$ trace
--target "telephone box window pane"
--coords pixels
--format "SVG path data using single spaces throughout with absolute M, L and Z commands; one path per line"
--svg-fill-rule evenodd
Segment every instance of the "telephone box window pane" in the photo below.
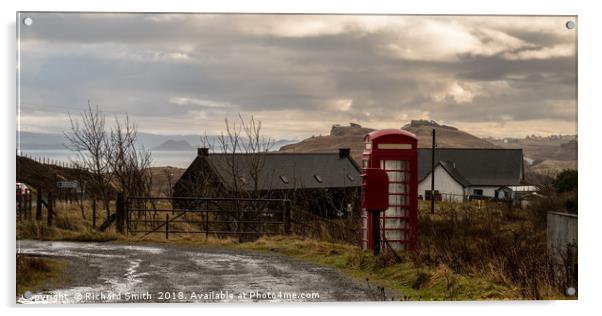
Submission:
M 400 197 L 400 205 L 407 205 L 407 196 L 403 195 L 401 196 Z
M 388 171 L 390 172 L 387 172 L 388 177 L 390 182 L 397 182 L 401 181 L 401 173 L 392 171 L 394 172 Z
M 401 201 L 401 196 L 397 195 L 389 195 L 389 204 L 398 205 L 400 205 Z
M 385 222 L 385 227 L 394 228 L 402 226 L 400 220 L 401 219 L 386 219 Z M 387 231 L 387 233 L 391 233 L 394 231 Z
M 401 185 L 398 183 L 390 183 L 389 186 L 389 193 L 403 193 L 403 191 Z
M 381 162 L 381 168 L 383 167 L 383 163 L 384 161 L 384 169 L 389 170 L 401 170 L 401 165 L 402 161 L 398 160 L 386 160 L 382 161 Z
M 365 149 L 367 150 L 371 150 L 372 148 L 372 143 L 366 143 L 365 145 Z
M 400 163 L 400 170 L 407 170 L 407 161 L 405 160 L 401 160 Z

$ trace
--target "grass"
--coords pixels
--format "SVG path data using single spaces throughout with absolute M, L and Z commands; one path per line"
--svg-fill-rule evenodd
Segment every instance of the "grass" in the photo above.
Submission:
M 522 299 L 567 299 L 559 290 L 571 286 L 555 273 L 547 252 L 547 242 L 545 222 L 547 207 L 542 210 L 535 208 L 524 210 L 513 209 L 503 204 L 487 203 L 479 207 L 466 203 L 457 203 L 439 202 L 434 216 L 427 208 L 423 208 L 419 215 L 420 231 L 420 251 L 415 260 L 417 264 L 433 268 L 443 264 L 459 275 L 476 275 L 504 284 L 510 284 L 518 290 Z
M 17 254 L 16 261 L 16 291 L 17 297 L 22 295 L 26 290 L 34 293 L 48 290 L 47 287 L 49 283 L 55 285 L 65 281 L 65 275 L 63 272 L 65 264 L 64 261 L 52 258 L 36 257 L 21 254 Z
M 371 252 L 362 250 L 356 246 L 344 244 L 324 242 L 297 236 L 276 236 L 272 237 L 263 237 L 252 243 L 236 244 L 235 248 L 276 253 L 307 261 L 332 267 L 342 271 L 345 275 L 383 287 L 394 292 L 396 300 L 474 300 L 497 299 L 520 299 L 519 293 L 507 284 L 497 283 L 477 277 L 456 274 L 444 265 L 440 265 L 434 269 L 416 266 L 413 260 L 408 256 L 403 256 L 401 262 L 397 262 L 393 256 L 384 254 L 378 257 L 373 256 Z
M 54 240 L 59 240 L 89 242 L 96 241 L 100 242 L 124 239 L 124 237 L 116 233 L 113 227 L 109 228 L 106 232 L 101 232 L 92 227 L 92 213 L 90 203 L 86 202 L 84 205 L 84 218 L 78 203 L 72 203 L 58 202 L 55 208 L 57 215 L 54 219 L 54 225 L 48 228 L 45 209 L 43 212 L 43 217 L 41 221 L 31 220 L 26 220 L 21 222 L 17 222 L 16 229 L 16 235 L 17 239 Z M 99 210 L 97 214 L 97 227 L 101 225 L 106 216 L 106 212 Z

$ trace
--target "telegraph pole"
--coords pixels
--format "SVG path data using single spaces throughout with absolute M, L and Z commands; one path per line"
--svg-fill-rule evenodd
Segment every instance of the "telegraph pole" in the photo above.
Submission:
M 433 127 L 432 132 L 432 144 L 431 175 L 431 214 L 435 214 L 435 159 L 436 137 L 436 131 Z

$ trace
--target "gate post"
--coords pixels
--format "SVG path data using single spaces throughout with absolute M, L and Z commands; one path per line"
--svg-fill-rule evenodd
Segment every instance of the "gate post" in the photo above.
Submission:
M 27 197 L 28 204 L 27 209 L 27 213 L 26 218 L 29 220 L 31 220 L 32 216 L 32 194 L 30 189 L 28 196 Z
M 123 234 L 124 234 L 124 227 L 125 211 L 124 198 L 122 193 L 118 193 L 116 203 L 116 225 L 118 233 Z
M 41 221 L 42 217 L 42 189 L 43 188 L 39 187 L 37 189 L 37 195 L 36 214 L 36 221 Z
M 169 237 L 169 214 L 166 214 L 165 225 L 165 238 L 168 239 Z
M 290 206 L 288 202 L 289 201 L 285 201 L 284 206 L 284 230 L 286 235 L 291 234 L 291 219 Z
M 94 199 L 92 201 L 92 226 L 95 230 L 96 226 L 96 199 L 94 196 Z
M 48 194 L 47 213 L 47 226 L 50 227 L 53 225 L 54 210 L 54 202 L 52 194 L 52 192 L 49 192 Z

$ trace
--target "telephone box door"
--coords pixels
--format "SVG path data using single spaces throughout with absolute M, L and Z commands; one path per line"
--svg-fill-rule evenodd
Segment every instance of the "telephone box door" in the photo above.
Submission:
M 411 175 L 411 160 L 397 157 L 383 157 L 379 159 L 379 165 L 381 169 L 385 170 L 389 178 L 389 207 L 381 216 L 381 232 L 383 239 L 387 241 L 395 250 L 408 250 L 408 242 L 411 238 L 410 198 L 412 194 L 410 187 Z

